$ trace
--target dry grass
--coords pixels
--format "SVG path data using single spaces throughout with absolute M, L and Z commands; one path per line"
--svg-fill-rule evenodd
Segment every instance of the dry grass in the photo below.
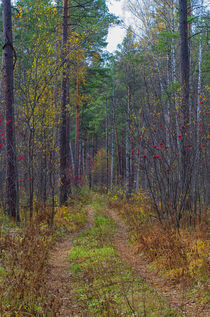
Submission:
M 160 224 L 155 217 L 155 214 L 152 210 L 151 205 L 147 198 L 140 192 L 137 196 L 133 195 L 129 200 L 110 199 L 109 203 L 109 207 L 117 209 L 126 221 L 129 229 L 131 241 L 135 244 L 136 252 L 142 252 L 147 258 L 154 269 L 162 273 L 171 283 L 183 285 L 194 291 L 193 296 L 197 296 L 201 302 L 205 303 L 207 294 L 207 282 L 209 274 L 209 252 L 210 250 L 208 240 L 208 227 L 207 214 L 203 218 L 199 218 L 195 227 L 189 227 L 189 224 L 183 223 L 179 233 L 167 223 Z
M 83 206 L 85 198 L 83 196 L 79 201 L 72 198 L 68 207 L 55 207 L 54 225 L 52 227 L 52 210 L 50 206 L 45 206 L 38 202 L 34 204 L 34 213 L 33 220 L 29 221 L 28 211 L 22 212 L 22 222 L 18 228 L 13 225 L 2 215 L 0 218 L 0 316 L 10 317 L 15 316 L 21 317 L 30 316 L 41 316 L 39 317 L 54 316 L 59 311 L 61 304 L 60 294 L 50 294 L 48 288 L 49 258 L 52 248 L 55 244 L 58 238 L 63 236 L 67 233 L 75 231 L 84 225 L 86 220 L 85 213 Z
M 1 239 L 2 249 L 2 261 L 1 266 L 3 274 L 2 275 L 0 287 L 0 316 L 47 316 L 49 313 L 58 311 L 59 305 L 59 298 L 50 298 L 46 284 L 47 280 L 49 252 L 53 241 L 49 230 L 45 227 L 43 228 L 36 222 L 29 225 L 22 231 L 11 233 L 11 231 Z

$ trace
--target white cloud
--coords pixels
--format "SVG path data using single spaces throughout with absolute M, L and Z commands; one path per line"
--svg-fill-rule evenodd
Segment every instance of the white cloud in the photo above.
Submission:
M 109 52 L 113 52 L 117 49 L 117 45 L 122 43 L 124 36 L 125 38 L 126 31 L 125 27 L 121 26 L 112 26 L 114 27 L 110 27 L 107 39 L 108 45 L 107 44 L 107 49 Z M 124 21 L 126 20 L 126 17 L 127 15 L 124 8 L 125 2 L 125 0 L 119 0 L 121 1 L 113 0 L 107 0 L 107 5 L 109 9 L 109 11 L 117 16 Z
M 125 36 L 126 30 L 119 26 L 115 26 L 110 28 L 109 31 L 107 39 L 108 44 L 106 50 L 107 50 L 112 53 L 113 52 L 117 49 L 117 45 L 122 43 L 123 39 Z

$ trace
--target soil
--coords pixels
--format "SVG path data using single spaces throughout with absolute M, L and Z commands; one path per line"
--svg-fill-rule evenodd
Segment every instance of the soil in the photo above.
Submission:
M 74 299 L 74 291 L 71 287 L 71 274 L 69 270 L 69 265 L 68 256 L 70 252 L 73 247 L 73 243 L 79 234 L 88 229 L 93 225 L 93 221 L 94 211 L 88 205 L 87 210 L 87 224 L 80 230 L 70 234 L 69 236 L 62 241 L 57 243 L 56 247 L 52 252 L 49 265 L 50 265 L 50 269 L 49 273 L 48 282 L 49 291 L 51 295 L 58 298 L 60 305 L 59 313 L 55 313 L 55 317 L 87 317 L 90 315 L 86 312 L 81 312 L 80 307 L 77 306 Z

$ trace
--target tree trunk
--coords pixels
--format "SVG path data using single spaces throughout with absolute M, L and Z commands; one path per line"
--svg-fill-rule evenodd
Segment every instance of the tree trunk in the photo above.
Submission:
M 77 93 L 76 112 L 76 119 L 75 144 L 75 185 L 78 186 L 79 174 L 79 168 L 80 170 L 79 161 L 79 153 L 80 135 L 80 89 L 79 70 L 79 64 L 78 66 L 77 74 L 76 87 Z
M 189 62 L 189 57 L 188 34 L 188 25 L 187 18 L 188 14 L 187 5 L 187 0 L 179 0 L 180 24 L 180 52 L 181 74 L 181 106 L 183 117 L 182 140 L 183 140 L 182 145 L 182 199 L 181 208 L 179 212 L 179 220 L 181 217 L 181 212 L 185 209 L 187 193 L 188 193 L 191 179 L 190 162 L 189 152 L 187 149 L 187 145 L 189 141 L 189 81 L 189 71 L 190 67 Z
M 180 18 L 180 39 L 181 43 L 180 56 L 181 68 L 181 72 L 182 104 L 182 110 L 184 117 L 184 122 L 186 129 L 189 122 L 189 67 L 189 57 L 188 36 L 188 25 L 187 18 L 188 14 L 187 7 L 187 0 L 179 0 Z
M 62 82 L 62 92 L 61 113 L 61 117 L 60 140 L 60 179 L 61 183 L 60 188 L 60 204 L 62 205 L 67 203 L 69 188 L 70 184 L 69 184 L 67 175 L 68 161 L 67 144 L 69 144 L 67 132 L 67 109 L 68 87 L 68 81 L 67 76 L 66 63 L 64 63 L 63 77 Z M 65 61 L 66 49 L 68 41 L 68 18 L 69 20 L 68 0 L 63 0 L 63 56 L 63 61 Z
M 4 98 L 6 117 L 5 115 L 6 123 L 6 138 L 7 160 L 6 169 L 7 175 L 6 179 L 7 183 L 7 212 L 10 217 L 15 220 L 19 222 L 18 199 L 18 189 L 17 172 L 16 149 L 15 140 L 14 103 L 13 80 L 13 59 L 14 53 L 12 31 L 11 0 L 3 0 L 3 84 Z
M 112 155 L 111 158 L 110 175 L 110 189 L 112 193 L 113 190 L 113 185 L 114 175 L 113 170 L 114 172 L 114 113 L 112 113 L 112 119 L 113 121 L 111 127 L 111 151 Z
M 131 190 L 131 183 L 130 166 L 130 152 L 131 148 L 130 137 L 130 128 L 131 104 L 131 97 L 130 86 L 128 86 L 127 95 L 128 100 L 126 101 L 128 102 L 127 107 L 127 113 L 126 130 L 126 180 L 125 178 L 126 184 L 126 191 L 128 195 L 130 194 Z
M 109 145 L 108 128 L 108 121 L 107 104 L 107 96 L 106 99 L 105 105 L 106 119 L 105 129 L 106 139 L 106 189 L 108 192 L 109 184 Z M 112 154 L 113 156 L 113 153 Z

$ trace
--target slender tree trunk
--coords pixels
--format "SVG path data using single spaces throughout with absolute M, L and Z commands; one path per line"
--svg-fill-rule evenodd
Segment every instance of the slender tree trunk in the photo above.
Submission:
M 194 192 L 195 194 L 201 192 L 201 187 L 205 187 L 203 180 L 201 185 L 201 179 L 199 174 L 200 162 L 201 154 L 199 150 L 200 142 L 200 133 L 199 133 L 201 121 L 200 115 L 201 109 L 201 103 L 200 105 L 201 99 L 201 88 L 202 68 L 202 34 L 200 34 L 199 42 L 198 63 L 198 76 L 197 91 L 197 95 L 196 116 L 196 156 L 194 182 Z M 203 1 L 201 1 L 201 8 L 199 14 L 199 22 L 201 22 L 201 19 L 203 11 Z M 207 193 L 208 196 L 208 190 L 203 191 Z
M 111 158 L 110 175 L 110 189 L 112 193 L 113 187 L 114 175 L 113 170 L 114 172 L 114 154 L 113 156 L 114 152 L 114 113 L 112 110 L 112 118 L 113 122 L 112 120 L 111 131 L 111 150 L 112 154 Z
M 30 222 L 32 219 L 33 215 L 33 211 L 34 203 L 33 205 L 34 199 L 33 201 L 34 195 L 34 125 L 33 123 L 33 128 L 30 129 L 29 141 L 28 148 L 28 173 L 29 191 L 29 210 Z
M 106 99 L 105 105 L 106 119 L 105 126 L 106 142 L 106 189 L 108 192 L 109 184 L 109 145 L 108 128 L 108 119 L 107 102 L 107 96 Z M 113 156 L 113 153 L 112 154 Z
M 76 115 L 76 119 L 75 144 L 75 185 L 78 185 L 79 170 L 80 166 L 79 165 L 79 153 L 80 135 L 80 86 L 79 73 L 78 75 L 79 70 L 77 72 L 76 88 L 77 92 Z M 79 66 L 77 67 L 79 68 Z
M 71 162 L 72 170 L 72 174 L 75 175 L 75 166 L 74 155 L 72 147 L 72 143 L 70 139 L 69 144 L 70 150 Z
M 61 117 L 60 140 L 60 179 L 61 183 L 60 188 L 60 204 L 62 205 L 67 203 L 69 188 L 70 184 L 69 184 L 67 175 L 68 161 L 67 144 L 69 144 L 67 132 L 67 118 L 68 112 L 67 114 L 68 84 L 66 65 L 66 62 L 64 65 L 62 84 L 62 92 L 61 113 Z M 69 12 L 68 8 L 69 2 L 68 0 L 63 0 L 63 55 L 63 59 L 65 62 L 66 49 L 68 41 L 68 34 Z
M 116 143 L 117 147 L 117 158 L 118 156 L 117 164 L 117 184 L 119 184 L 119 179 L 121 178 L 122 172 L 122 164 L 121 157 L 122 155 L 119 143 L 118 133 L 116 119 L 116 115 L 115 110 L 116 106 L 115 102 L 116 102 L 114 86 L 113 89 L 113 94 L 112 103 L 113 121 L 113 125 L 115 136 Z
M 180 16 L 180 36 L 181 46 L 180 51 L 181 73 L 181 85 L 182 91 L 181 89 L 182 95 L 182 110 L 184 117 L 184 121 L 185 127 L 186 129 L 189 123 L 189 71 L 190 67 L 189 62 L 189 57 L 188 36 L 188 25 L 187 18 L 188 14 L 187 9 L 187 0 L 179 0 Z
M 179 212 L 179 218 L 180 220 L 182 210 L 185 209 L 187 193 L 189 190 L 191 176 L 189 151 L 187 149 L 187 145 L 189 141 L 189 121 L 190 123 L 189 116 L 189 72 L 190 68 L 189 61 L 189 57 L 188 34 L 188 25 L 187 18 L 188 14 L 187 5 L 187 0 L 179 0 L 180 22 L 180 52 L 181 74 L 181 105 L 183 117 L 182 140 L 182 199 L 181 208 Z
M 7 175 L 6 179 L 7 183 L 7 212 L 10 217 L 15 221 L 19 221 L 18 198 L 18 191 L 17 168 L 16 154 L 15 137 L 15 127 L 14 106 L 13 65 L 13 59 L 14 53 L 12 31 L 11 3 L 10 0 L 3 0 L 3 89 L 4 93 L 3 98 L 5 104 L 6 120 L 6 137 L 7 159 L 6 169 Z
M 126 188 L 127 194 L 130 194 L 131 188 L 131 186 L 130 181 L 131 183 L 130 177 L 131 179 L 130 170 L 130 152 L 131 148 L 130 139 L 130 127 L 131 103 L 131 95 L 130 88 L 128 85 L 127 96 L 128 100 L 126 101 L 128 102 L 127 107 L 127 113 L 126 130 L 126 180 Z

